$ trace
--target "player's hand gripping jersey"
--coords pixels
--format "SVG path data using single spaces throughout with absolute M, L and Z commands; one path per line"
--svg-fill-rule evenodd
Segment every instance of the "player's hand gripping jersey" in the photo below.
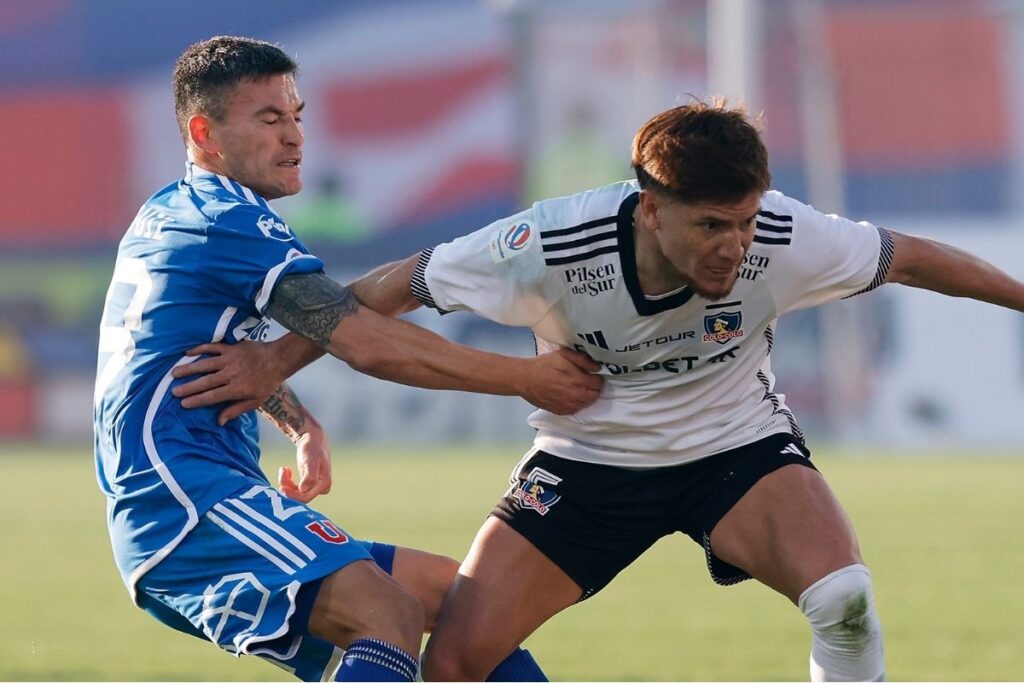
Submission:
M 185 178 L 160 190 L 144 204 L 122 240 L 102 319 L 94 405 L 96 466 L 99 484 L 108 498 L 108 518 L 117 564 L 133 595 L 136 580 L 169 553 L 212 505 L 255 483 L 268 483 L 260 467 L 257 419 L 253 411 L 221 428 L 216 422 L 218 407 L 186 411 L 170 393 L 172 366 L 197 360 L 184 355 L 187 349 L 202 343 L 262 338 L 268 326 L 262 315 L 275 285 L 284 275 L 323 270 L 323 262 L 310 254 L 265 200 L 225 176 L 213 175 L 189 163 Z
M 821 213 L 774 190 L 763 196 L 755 235 L 731 295 L 717 302 L 702 298 L 686 287 L 658 297 L 646 297 L 639 286 L 634 251 L 633 214 L 639 191 L 636 181 L 619 183 L 572 196 L 538 202 L 530 209 L 424 253 L 413 280 L 413 291 L 422 302 L 443 311 L 468 310 L 501 323 L 532 328 L 540 353 L 561 346 L 579 349 L 601 363 L 605 382 L 599 401 L 573 416 L 558 416 L 539 409 L 528 422 L 537 429 L 535 447 L 565 458 L 626 467 L 664 466 L 690 461 L 780 432 L 802 436 L 781 394 L 775 394 L 770 358 L 775 320 L 784 313 L 867 291 L 884 282 L 892 254 L 892 239 L 886 230 Z

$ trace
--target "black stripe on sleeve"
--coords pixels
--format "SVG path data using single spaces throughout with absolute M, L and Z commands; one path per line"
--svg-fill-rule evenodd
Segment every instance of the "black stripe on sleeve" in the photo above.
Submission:
M 540 235 L 542 239 L 563 236 L 585 231 L 592 228 L 616 223 L 617 216 L 611 216 L 586 222 L 572 227 L 541 231 Z
M 756 224 L 756 229 L 772 233 L 792 233 L 793 229 L 793 225 L 775 225 L 758 221 Z
M 772 245 L 786 245 L 791 244 L 791 237 L 770 237 L 756 234 L 753 238 L 753 242 Z
M 616 229 L 611 231 L 594 234 L 575 240 L 565 242 L 551 243 L 542 243 L 542 252 L 562 251 L 609 239 L 615 238 L 618 235 Z
M 589 259 L 600 255 L 617 252 L 619 249 L 618 244 L 613 244 L 586 252 L 569 256 L 554 258 L 545 258 L 545 264 L 551 266 L 561 265 Z
M 881 243 L 880 245 L 879 262 L 875 277 L 867 287 L 844 298 L 848 298 L 868 292 L 880 286 L 886 282 L 889 270 L 891 266 L 894 253 L 894 246 L 891 232 L 884 228 L 877 227 Z
M 430 308 L 437 310 L 442 314 L 450 312 L 440 308 L 435 302 L 425 281 L 425 270 L 429 262 L 433 252 L 433 248 L 428 248 L 422 252 L 410 281 L 410 287 L 413 294 L 422 304 Z
M 766 210 L 762 209 L 757 214 L 767 218 L 781 221 L 785 221 L 792 222 L 792 215 L 784 215 L 776 214 Z

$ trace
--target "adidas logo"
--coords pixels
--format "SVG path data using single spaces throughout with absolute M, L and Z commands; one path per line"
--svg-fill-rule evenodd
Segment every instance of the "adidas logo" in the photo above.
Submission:
M 590 333 L 577 333 L 578 338 L 579 337 L 589 344 L 604 349 L 609 349 L 609 348 L 602 331 L 598 330 Z

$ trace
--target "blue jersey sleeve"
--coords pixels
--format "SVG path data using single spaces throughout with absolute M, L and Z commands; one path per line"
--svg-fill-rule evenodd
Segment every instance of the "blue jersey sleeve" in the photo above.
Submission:
M 220 215 L 210 226 L 203 255 L 203 274 L 211 286 L 225 295 L 248 303 L 262 316 L 275 286 L 286 275 L 320 272 L 324 269 L 322 261 L 308 251 L 279 216 L 253 205 L 239 204 Z

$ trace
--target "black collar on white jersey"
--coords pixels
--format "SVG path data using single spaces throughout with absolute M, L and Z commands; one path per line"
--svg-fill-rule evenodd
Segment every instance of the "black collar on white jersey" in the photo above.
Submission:
M 669 296 L 657 299 L 648 299 L 641 288 L 638 276 L 636 262 L 633 213 L 639 201 L 639 192 L 627 196 L 620 205 L 617 217 L 617 228 L 620 260 L 623 272 L 623 279 L 638 314 L 642 316 L 649 316 L 677 308 L 685 304 L 694 296 L 695 292 L 688 286 Z

